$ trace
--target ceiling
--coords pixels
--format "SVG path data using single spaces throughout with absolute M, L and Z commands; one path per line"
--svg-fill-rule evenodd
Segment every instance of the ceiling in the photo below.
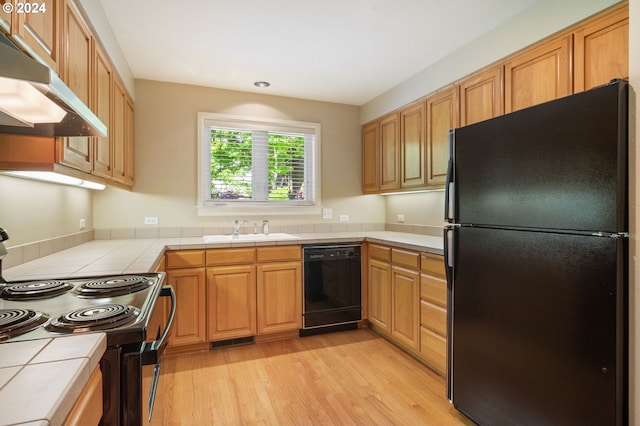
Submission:
M 531 6 L 535 0 L 190 0 L 100 0 L 106 15 L 135 78 L 164 81 L 356 105 L 364 104 Z M 256 88 L 253 83 L 262 80 L 272 83 L 268 88 Z

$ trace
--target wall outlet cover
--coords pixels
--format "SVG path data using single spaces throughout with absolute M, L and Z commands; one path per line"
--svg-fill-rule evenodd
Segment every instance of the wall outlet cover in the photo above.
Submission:
M 397 217 L 397 222 L 402 223 L 406 222 L 405 221 L 405 215 L 403 214 L 398 214 Z
M 332 209 L 330 208 L 323 208 L 322 211 L 322 215 L 323 219 L 332 219 Z
M 339 219 L 341 222 L 345 222 L 349 221 L 349 216 L 347 215 L 340 215 Z
M 145 217 L 144 220 L 144 224 L 147 225 L 158 225 L 159 223 L 159 218 L 157 217 Z

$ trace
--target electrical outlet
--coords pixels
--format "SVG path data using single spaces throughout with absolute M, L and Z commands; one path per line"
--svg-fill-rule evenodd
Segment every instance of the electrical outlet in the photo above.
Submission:
M 405 215 L 403 214 L 398 214 L 397 217 L 397 222 L 400 223 L 404 223 L 405 221 Z
M 349 216 L 347 215 L 340 215 L 339 219 L 341 222 L 345 222 L 349 221 Z
M 322 215 L 323 219 L 332 219 L 332 209 L 330 208 L 323 208 L 322 211 Z
M 145 217 L 144 220 L 144 224 L 147 225 L 158 225 L 159 221 L 158 217 Z
M 81 230 L 85 229 L 86 225 L 86 223 L 85 219 L 80 219 L 79 224 Z

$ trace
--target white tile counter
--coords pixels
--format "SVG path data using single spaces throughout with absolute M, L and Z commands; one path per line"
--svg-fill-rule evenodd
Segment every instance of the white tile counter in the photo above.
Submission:
M 55 338 L 23 341 L 0 344 L 0 425 L 36 424 L 49 425 L 59 425 L 64 421 L 86 384 L 91 374 L 97 366 L 106 348 L 106 337 L 104 333 L 88 333 L 80 335 Z
M 364 232 L 317 233 L 301 234 L 292 234 L 300 238 L 296 240 L 255 242 L 247 241 L 230 241 L 219 243 L 206 243 L 203 237 L 109 240 L 96 240 L 6 269 L 3 273 L 6 280 L 11 281 L 37 279 L 67 278 L 116 274 L 142 273 L 150 271 L 166 249 L 187 249 L 275 245 L 322 243 L 356 241 L 369 241 L 438 254 L 443 254 L 443 238 L 418 234 L 384 231 Z

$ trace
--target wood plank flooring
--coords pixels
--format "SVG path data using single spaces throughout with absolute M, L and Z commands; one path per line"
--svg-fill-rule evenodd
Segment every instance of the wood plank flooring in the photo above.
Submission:
M 167 356 L 163 358 L 160 395 L 154 410 L 154 422 L 166 425 L 436 425 L 474 425 L 455 410 L 446 399 L 445 380 L 395 346 L 368 329 L 355 330 L 266 343 L 213 350 L 208 352 Z

